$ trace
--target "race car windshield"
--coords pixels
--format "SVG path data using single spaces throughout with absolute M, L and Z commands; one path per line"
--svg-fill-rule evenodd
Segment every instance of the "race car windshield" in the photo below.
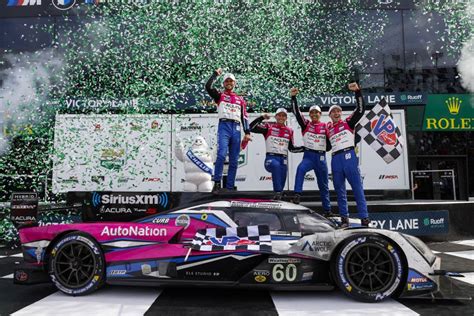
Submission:
M 297 214 L 297 218 L 299 223 L 299 227 L 300 231 L 303 235 L 308 234 L 313 234 L 311 233 L 330 231 L 337 227 L 333 223 L 322 216 L 316 213 L 312 213 L 310 214 Z

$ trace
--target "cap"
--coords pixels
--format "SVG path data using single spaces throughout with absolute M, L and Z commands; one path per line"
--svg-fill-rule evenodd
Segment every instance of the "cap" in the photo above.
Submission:
M 329 108 L 329 112 L 328 113 L 330 114 L 332 110 L 336 109 L 336 108 L 342 111 L 342 110 L 341 106 L 337 105 L 333 105 Z
M 312 110 L 316 110 L 321 113 L 322 112 L 320 107 L 316 105 L 314 105 L 310 107 L 309 112 L 314 111 Z
M 237 81 L 236 80 L 235 76 L 231 73 L 226 73 L 223 78 L 223 82 L 224 81 L 228 79 L 232 79 L 233 81 Z
M 287 110 L 284 108 L 278 108 L 276 111 L 275 115 L 282 113 L 286 114 L 287 116 Z

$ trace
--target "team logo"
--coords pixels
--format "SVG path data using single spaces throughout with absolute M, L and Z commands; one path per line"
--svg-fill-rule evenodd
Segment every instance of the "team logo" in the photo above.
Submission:
M 76 0 L 52 0 L 52 3 L 55 8 L 59 10 L 68 10 L 72 8 L 75 4 Z
M 381 114 L 379 119 L 374 119 L 371 123 L 371 127 L 372 131 L 380 142 L 389 145 L 396 145 L 398 140 L 396 133 L 396 126 L 394 122 L 391 117 L 385 117 L 387 115 Z
M 36 5 L 40 6 L 42 5 L 42 1 L 40 0 L 8 0 L 7 5 L 8 6 L 36 6 Z

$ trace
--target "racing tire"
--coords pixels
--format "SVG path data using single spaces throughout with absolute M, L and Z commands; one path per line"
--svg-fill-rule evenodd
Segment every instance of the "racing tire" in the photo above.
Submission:
M 99 245 L 90 235 L 79 232 L 72 232 L 61 237 L 54 245 L 50 252 L 49 267 L 48 269 L 51 280 L 58 289 L 66 294 L 74 296 L 86 295 L 100 288 L 105 282 L 105 262 L 104 257 Z
M 333 278 L 336 284 L 343 293 L 348 296 L 359 301 L 368 302 L 379 302 L 389 297 L 398 295 L 405 283 L 406 265 L 398 246 L 392 242 L 378 235 L 358 235 L 347 239 L 339 249 L 332 261 L 331 268 Z

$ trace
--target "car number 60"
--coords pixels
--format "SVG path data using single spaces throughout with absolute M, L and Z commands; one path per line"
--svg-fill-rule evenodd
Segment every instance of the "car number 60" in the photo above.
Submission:
M 296 279 L 297 275 L 297 269 L 295 265 L 294 264 L 290 264 L 286 265 L 286 269 L 282 264 L 275 264 L 273 268 L 272 273 L 272 277 L 275 282 L 283 282 L 281 281 L 285 280 L 288 282 L 292 282 Z

